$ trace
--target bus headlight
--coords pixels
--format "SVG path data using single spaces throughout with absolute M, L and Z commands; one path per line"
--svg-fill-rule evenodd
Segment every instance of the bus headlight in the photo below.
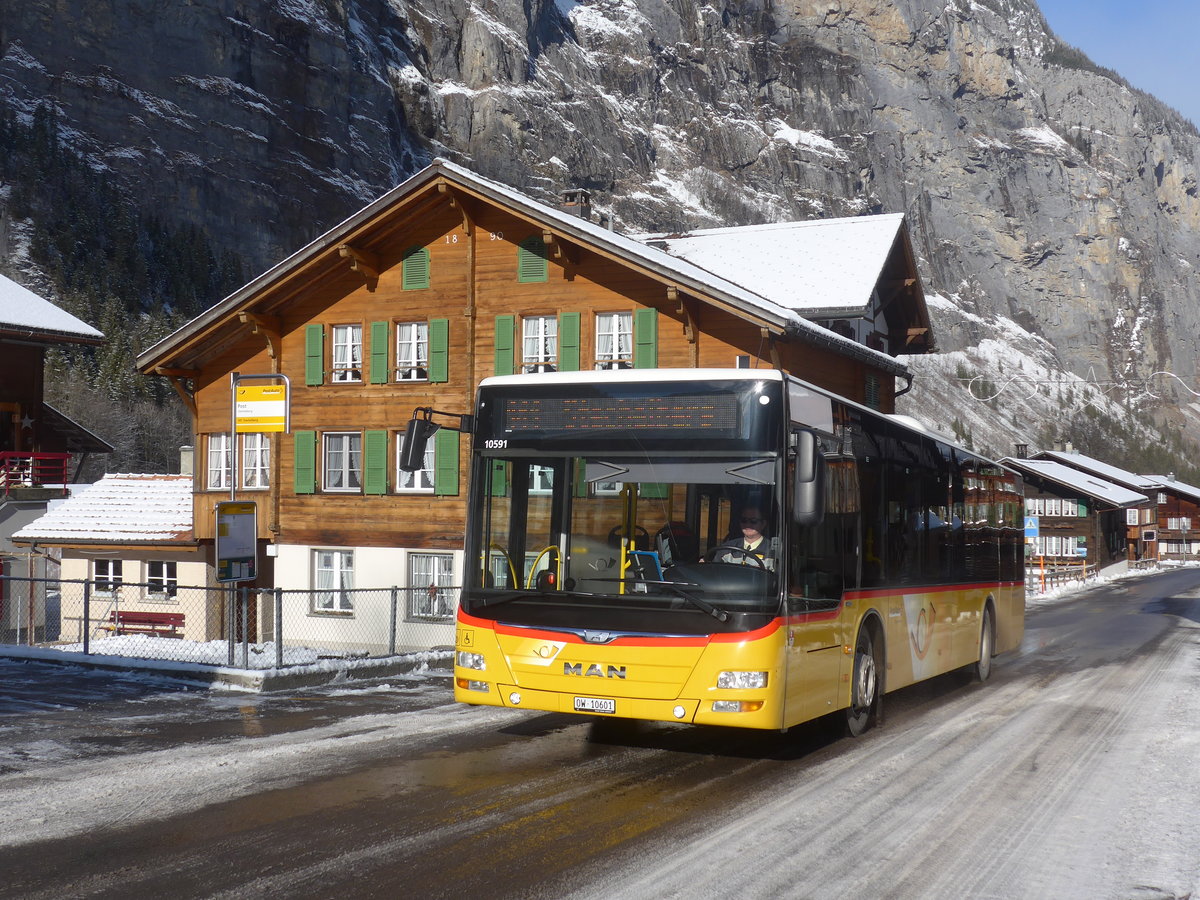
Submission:
M 717 687 L 724 689 L 759 689 L 767 687 L 768 673 L 764 671 L 724 671 L 719 673 L 717 680 Z
M 456 651 L 456 665 L 461 668 L 477 670 L 482 671 L 486 669 L 485 660 L 483 654 L 463 651 Z

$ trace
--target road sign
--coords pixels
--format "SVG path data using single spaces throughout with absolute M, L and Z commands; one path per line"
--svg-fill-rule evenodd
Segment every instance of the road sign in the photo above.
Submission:
M 216 504 L 216 538 L 217 580 L 222 583 L 254 580 L 256 576 L 257 546 L 257 511 L 255 502 L 226 501 Z
M 1039 537 L 1040 531 L 1040 518 L 1037 516 L 1026 516 L 1024 519 L 1024 533 L 1026 538 L 1035 538 Z
M 287 384 L 256 385 L 246 385 L 238 384 L 235 389 L 235 421 L 236 433 L 285 432 L 287 427 L 287 403 Z

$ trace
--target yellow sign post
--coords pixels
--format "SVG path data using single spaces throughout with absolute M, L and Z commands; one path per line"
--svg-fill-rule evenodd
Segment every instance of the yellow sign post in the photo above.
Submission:
M 246 385 L 238 384 L 235 389 L 235 413 L 236 433 L 286 432 L 287 426 L 288 384 L 256 385 Z

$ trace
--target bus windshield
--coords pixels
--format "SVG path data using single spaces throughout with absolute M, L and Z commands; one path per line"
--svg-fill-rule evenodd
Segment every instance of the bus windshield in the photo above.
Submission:
M 488 617 L 487 607 L 500 604 L 540 609 L 529 624 L 546 624 L 546 607 L 567 605 L 578 616 L 586 609 L 620 611 L 625 631 L 630 627 L 630 612 L 650 615 L 680 611 L 695 616 L 728 623 L 743 613 L 773 613 L 778 609 L 779 512 L 775 488 L 780 476 L 778 457 L 766 453 L 683 458 L 678 450 L 670 455 L 612 453 L 584 456 L 483 456 L 478 462 L 485 489 L 477 493 L 474 542 L 480 562 L 468 576 L 469 611 Z M 654 629 L 662 631 L 662 619 L 655 619 Z

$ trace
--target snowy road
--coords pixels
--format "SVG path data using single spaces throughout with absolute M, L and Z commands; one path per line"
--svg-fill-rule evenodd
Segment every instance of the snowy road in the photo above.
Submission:
M 885 726 L 854 742 L 815 727 L 784 736 L 729 733 L 664 725 L 597 729 L 575 718 L 448 706 L 442 685 L 380 685 L 367 692 L 258 699 L 200 694 L 138 695 L 0 721 L 0 897 L 171 896 L 190 897 L 518 897 L 1089 898 L 1181 898 L 1200 894 L 1200 571 L 1194 569 L 1117 582 L 1031 613 L 1022 650 L 998 660 L 991 683 L 975 687 L 950 677 L 888 696 Z

